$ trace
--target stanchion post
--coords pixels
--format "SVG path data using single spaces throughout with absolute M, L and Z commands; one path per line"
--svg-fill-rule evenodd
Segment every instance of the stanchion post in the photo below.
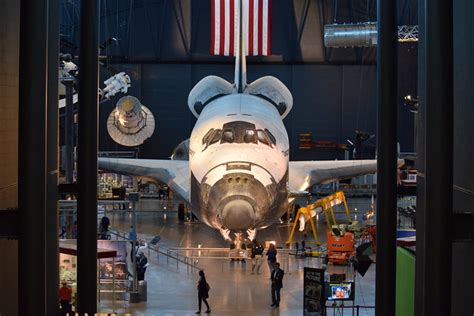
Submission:
M 113 264 L 112 267 L 113 278 L 112 291 L 112 303 L 113 311 L 115 314 L 115 284 L 116 280 L 115 269 L 115 257 L 112 257 Z

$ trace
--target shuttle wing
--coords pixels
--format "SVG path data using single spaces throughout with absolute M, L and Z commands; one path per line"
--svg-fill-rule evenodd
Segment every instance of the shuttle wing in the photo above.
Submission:
M 361 175 L 375 173 L 377 169 L 377 160 L 341 160 L 337 161 L 289 161 L 289 186 L 290 192 L 298 192 L 306 190 L 309 187 L 314 184 L 325 183 L 350 178 Z M 398 164 L 399 166 L 403 165 L 404 161 L 399 159 Z
M 99 169 L 110 172 L 121 174 L 137 176 L 154 179 L 155 181 L 167 184 L 171 189 L 183 199 L 189 203 L 190 199 L 190 183 L 189 162 L 181 160 L 157 160 L 135 159 L 111 158 L 99 158 L 98 163 Z

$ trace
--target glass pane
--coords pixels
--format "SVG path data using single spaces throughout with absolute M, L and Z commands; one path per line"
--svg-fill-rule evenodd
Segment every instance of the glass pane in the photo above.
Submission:
M 202 144 L 207 144 L 211 138 L 213 134 L 214 130 L 215 129 L 210 129 L 205 135 L 202 140 Z
M 267 137 L 265 132 L 262 130 L 257 130 L 258 141 L 267 145 L 270 145 L 270 143 Z
M 256 139 L 255 130 L 251 129 L 247 129 L 245 132 L 244 137 L 244 142 L 247 143 L 256 143 Z
M 267 134 L 267 135 L 274 145 L 276 145 L 276 139 L 271 132 L 267 129 L 265 129 L 265 131 Z
M 214 131 L 216 132 L 214 133 L 212 138 L 209 144 L 210 145 L 215 143 L 219 141 L 220 141 L 220 140 L 222 136 L 222 130 L 219 129 Z
M 234 141 L 234 135 L 232 130 L 224 130 L 222 138 L 222 143 L 233 143 Z

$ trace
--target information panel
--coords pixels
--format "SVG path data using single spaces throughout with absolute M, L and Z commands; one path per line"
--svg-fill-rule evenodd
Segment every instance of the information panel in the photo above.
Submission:
M 321 316 L 325 315 L 325 304 L 324 281 L 324 269 L 320 269 L 305 267 L 304 270 L 304 316 Z
M 99 279 L 113 279 L 114 277 L 113 273 L 115 270 L 115 279 L 122 280 L 128 280 L 127 259 L 127 252 L 126 247 L 128 242 L 124 241 L 98 240 L 98 248 L 105 249 L 115 250 L 117 253 L 117 257 L 113 258 L 107 258 L 99 260 Z

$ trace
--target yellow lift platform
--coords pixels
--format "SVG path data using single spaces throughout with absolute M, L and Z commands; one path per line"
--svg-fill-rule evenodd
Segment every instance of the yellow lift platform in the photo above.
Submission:
M 305 221 L 310 223 L 314 238 L 317 244 L 322 245 L 318 238 L 315 224 L 313 219 L 317 213 L 318 209 L 321 209 L 325 216 L 328 229 L 330 229 L 333 225 L 337 225 L 336 219 L 334 213 L 333 206 L 335 206 L 343 203 L 349 224 L 351 221 L 349 211 L 344 193 L 341 190 L 335 193 L 320 199 L 315 202 L 304 207 L 299 208 L 296 215 L 289 238 L 286 244 L 289 245 L 292 243 L 294 233 L 299 221 L 301 215 L 305 217 Z

